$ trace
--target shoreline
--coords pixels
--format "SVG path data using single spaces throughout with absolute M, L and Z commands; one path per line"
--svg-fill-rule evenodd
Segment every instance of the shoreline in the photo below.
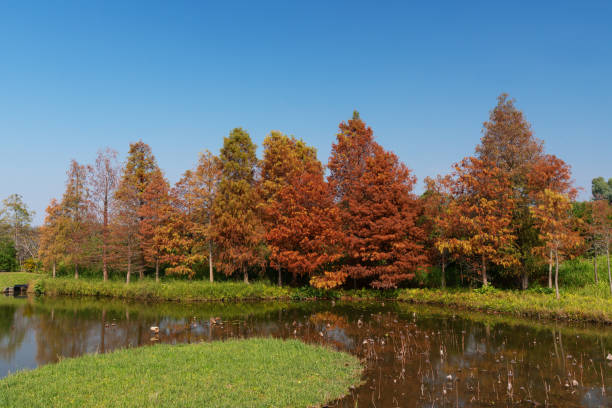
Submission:
M 121 281 L 110 281 L 106 282 L 84 278 L 78 280 L 63 277 L 53 278 L 36 274 L 22 273 L 9 273 L 14 277 L 13 284 L 22 284 L 24 277 L 28 279 L 28 293 L 54 297 L 86 297 L 155 302 L 172 302 L 183 303 L 275 301 L 310 301 L 320 299 L 354 301 L 391 301 L 417 304 L 445 306 L 461 310 L 475 311 L 487 314 L 496 314 L 557 321 L 583 321 L 608 325 L 612 325 L 612 298 L 602 298 L 565 293 L 558 301 L 552 294 L 497 289 L 493 288 L 485 293 L 464 289 L 400 289 L 384 292 L 380 292 L 372 289 L 320 291 L 307 288 L 280 287 L 258 282 L 247 285 L 241 282 L 230 282 L 186 281 L 174 280 L 157 283 L 151 280 L 135 281 L 127 285 Z M 11 276 L 3 272 L 0 276 L 0 286 L 10 286 Z

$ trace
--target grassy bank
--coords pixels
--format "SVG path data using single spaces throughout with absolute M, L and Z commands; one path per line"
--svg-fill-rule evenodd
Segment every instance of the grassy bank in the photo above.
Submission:
M 19 284 L 27 284 L 42 278 L 44 276 L 42 275 L 24 272 L 0 272 L 0 291 L 6 287 L 13 286 Z
M 111 281 L 105 282 L 93 279 L 53 278 L 43 275 L 20 273 L 1 273 L 0 278 L 0 287 L 23 283 L 30 283 L 30 289 L 52 296 L 88 296 L 147 301 L 190 301 L 293 300 L 320 298 L 355 300 L 395 299 L 406 302 L 441 305 L 447 307 L 488 312 L 502 313 L 515 316 L 567 320 L 582 320 L 612 324 L 612 301 L 606 281 L 579 287 L 563 288 L 561 299 L 557 300 L 554 295 L 547 290 L 537 290 L 521 291 L 489 289 L 485 290 L 455 289 L 404 289 L 381 291 L 364 289 L 352 290 L 322 291 L 311 288 L 297 288 L 281 287 L 258 282 L 247 285 L 240 282 L 216 282 L 212 284 L 206 281 L 192 281 L 168 279 L 158 283 L 150 279 L 137 280 L 127 285 L 122 281 Z
M 303 407 L 318 406 L 347 394 L 350 387 L 359 383 L 361 368 L 358 358 L 318 346 L 308 345 L 295 340 L 252 339 L 184 345 L 161 345 L 123 350 L 107 354 L 83 356 L 12 375 L 0 381 L 0 406 L 23 407 L 99 407 L 106 406 L 139 407 L 148 406 L 171 407 L 175 406 L 190 407 L 214 406 L 219 407 Z
M 463 290 L 406 289 L 399 291 L 397 299 L 401 301 L 426 304 L 433 304 L 479 311 L 500 313 L 517 316 L 566 320 L 576 320 L 598 322 L 612 325 L 612 299 L 565 292 L 558 301 L 554 294 L 540 293 L 529 291 L 516 291 L 491 289 L 481 291 Z
M 265 300 L 286 299 L 290 298 L 290 289 L 257 282 L 247 285 L 240 282 L 220 282 L 212 283 L 205 281 L 165 280 L 158 283 L 151 279 L 136 280 L 128 285 L 121 281 L 104 281 L 90 279 L 56 278 L 43 278 L 36 281 L 36 289 L 45 294 L 55 296 L 93 296 L 126 299 L 161 301 L 210 301 L 233 300 Z

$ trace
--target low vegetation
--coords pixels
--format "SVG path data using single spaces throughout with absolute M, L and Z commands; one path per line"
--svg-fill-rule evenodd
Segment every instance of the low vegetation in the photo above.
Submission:
M 541 288 L 525 291 L 499 290 L 491 287 L 472 290 L 406 289 L 400 291 L 397 299 L 401 301 L 429 304 L 436 304 L 458 308 L 508 314 L 510 315 L 567 320 L 582 320 L 612 324 L 612 297 L 600 297 L 582 294 L 589 291 L 586 287 L 579 291 L 565 291 L 560 299 L 556 299 L 554 292 L 547 288 Z M 598 285 L 592 285 L 591 289 L 602 293 L 606 291 L 605 282 Z
M 139 407 L 147 406 L 216 407 L 305 407 L 318 406 L 345 395 L 351 386 L 360 384 L 361 365 L 356 357 L 319 346 L 308 345 L 297 340 L 250 339 L 185 345 L 161 345 L 116 351 L 108 354 L 88 355 L 47 365 L 31 371 L 23 371 L 0 380 L 0 406 L 23 407 L 99 407 L 106 406 Z
M 128 299 L 162 301 L 213 301 L 236 300 L 260 300 L 289 299 L 291 289 L 259 282 L 255 282 L 248 285 L 240 282 L 217 282 L 177 280 L 172 279 L 156 282 L 152 279 L 146 278 L 127 284 L 122 281 L 104 281 L 92 279 L 50 278 L 42 278 L 36 282 L 35 289 L 41 293 L 54 296 L 93 296 L 123 299 Z

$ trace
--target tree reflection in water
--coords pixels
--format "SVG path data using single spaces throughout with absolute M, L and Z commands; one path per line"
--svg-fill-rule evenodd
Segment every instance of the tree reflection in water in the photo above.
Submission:
M 330 303 L 326 302 L 272 303 L 141 304 L 85 299 L 34 299 L 20 300 L 4 298 L 0 303 L 0 375 L 4 377 L 10 371 L 56 362 L 61 358 L 78 356 L 87 353 L 104 353 L 118 348 L 144 346 L 159 343 L 189 343 L 238 337 L 267 336 L 301 339 L 308 342 L 322 344 L 358 355 L 365 364 L 364 383 L 345 398 L 330 405 L 345 407 L 364 406 L 388 407 L 405 406 L 516 406 L 539 405 L 572 407 L 583 406 L 595 407 L 612 405 L 612 364 L 605 359 L 612 350 L 612 334 L 609 328 L 593 326 L 573 327 L 551 323 L 533 322 L 475 313 L 453 313 L 442 309 L 393 303 Z M 159 326 L 159 333 L 151 332 L 151 326 Z

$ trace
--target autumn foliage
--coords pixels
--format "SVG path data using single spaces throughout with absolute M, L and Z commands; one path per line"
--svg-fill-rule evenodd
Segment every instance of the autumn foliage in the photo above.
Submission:
M 300 139 L 274 130 L 264 139 L 261 161 L 257 158 L 256 146 L 243 128 L 232 129 L 218 155 L 202 152 L 195 166 L 184 172 L 178 181 L 171 185 L 160 169 L 150 147 L 142 141 L 131 144 L 124 164 L 119 168 L 116 151 L 101 150 L 93 166 L 71 162 L 63 198 L 50 203 L 41 233 L 40 256 L 50 270 L 70 267 L 77 278 L 80 269 L 100 270 L 105 280 L 110 273 L 122 273 L 129 284 L 132 275 L 180 275 L 191 279 L 208 275 L 208 280 L 273 276 L 277 283 L 310 284 L 318 288 L 357 287 L 392 288 L 423 283 L 424 275 L 440 266 L 440 285 L 445 286 L 449 269 L 461 271 L 461 283 L 488 285 L 491 281 L 516 282 L 525 289 L 531 279 L 544 281 L 547 265 L 551 287 L 553 265 L 557 271 L 559 259 L 572 258 L 588 248 L 595 254 L 610 246 L 610 205 L 606 199 L 592 203 L 580 218 L 573 207 L 578 192 L 573 183 L 570 166 L 558 157 L 545 153 L 543 142 L 535 138 L 530 123 L 507 95 L 501 95 L 483 126 L 483 136 L 473 153 L 451 166 L 449 173 L 425 179 L 425 192 L 420 196 L 415 195 L 416 177 L 397 155 L 376 142 L 373 131 L 355 111 L 351 119 L 341 123 L 326 167 L 318 160 L 316 150 Z

